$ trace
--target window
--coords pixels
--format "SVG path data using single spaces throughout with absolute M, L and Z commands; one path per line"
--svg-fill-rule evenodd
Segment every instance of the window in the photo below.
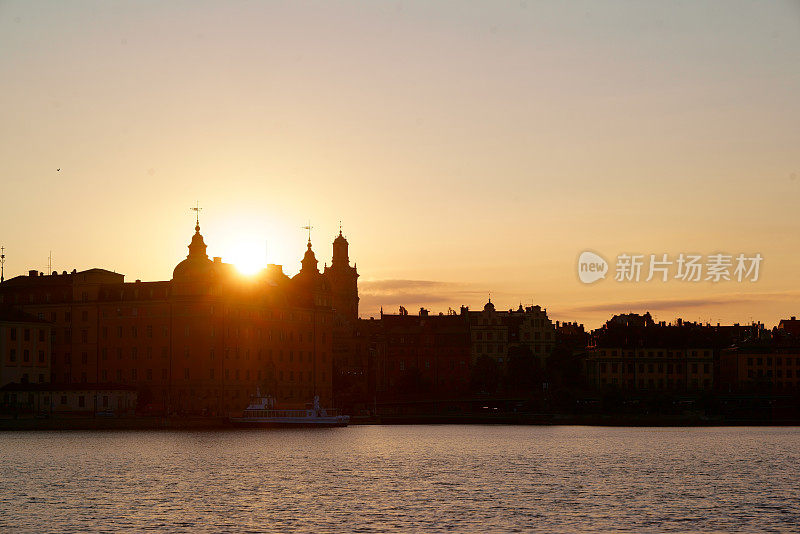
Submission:
M 39 350 L 38 353 L 38 360 L 41 364 L 42 363 L 45 361 L 45 355 L 43 350 Z
M 30 341 L 30 329 L 24 329 L 24 341 Z
M 25 362 L 29 362 L 30 360 L 30 354 L 29 349 L 24 349 L 23 352 L 23 361 Z
M 11 362 L 15 362 L 16 360 L 16 350 L 14 349 L 10 349 L 9 352 L 9 361 Z
M 85 396 L 81 395 L 78 398 L 78 406 L 81 407 L 85 407 Z

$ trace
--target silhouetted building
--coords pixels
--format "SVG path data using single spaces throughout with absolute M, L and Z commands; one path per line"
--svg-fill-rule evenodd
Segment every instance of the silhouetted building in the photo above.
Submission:
M 11 383 L 0 388 L 2 399 L 2 410 L 9 412 L 42 415 L 90 415 L 99 414 L 119 416 L 134 415 L 137 405 L 137 387 L 130 385 L 86 383 L 87 384 L 57 384 L 47 383 L 39 384 Z
M 358 273 L 355 264 L 351 267 L 349 263 L 348 244 L 340 229 L 339 234 L 333 242 L 333 252 L 331 266 L 325 266 L 324 275 L 330 284 L 333 308 L 341 316 L 351 321 L 355 321 L 358 317 L 358 308 L 359 300 L 357 286 Z
M 778 331 L 783 334 L 787 334 L 796 338 L 800 338 L 800 321 L 794 315 L 789 319 L 781 319 L 777 327 Z
M 713 325 L 688 322 L 678 319 L 675 324 L 655 323 L 647 312 L 643 315 L 627 314 L 615 316 L 599 329 L 592 332 L 592 345 L 586 354 L 585 362 L 588 382 L 599 388 L 615 388 L 629 390 L 649 390 L 690 391 L 714 389 L 719 381 L 719 357 L 721 350 L 741 341 L 757 339 L 766 335 L 763 325 L 756 323 L 749 325 Z
M 257 388 L 274 395 L 280 406 L 300 407 L 319 394 L 323 405 L 332 406 L 334 302 L 330 279 L 320 273 L 309 241 L 300 272 L 290 280 L 276 264 L 249 278 L 239 274 L 233 265 L 208 257 L 198 222 L 190 243 L 188 256 L 175 267 L 171 281 L 125 283 L 123 275 L 101 269 L 49 275 L 33 272 L 0 283 L 0 301 L 50 322 L 53 326 L 50 378 L 56 384 L 118 384 L 136 386 L 140 411 L 204 414 L 225 414 L 243 409 Z M 352 312 L 353 294 L 349 294 L 348 314 Z
M 51 343 L 51 327 L 48 322 L 39 317 L 24 313 L 8 305 L 0 305 L 0 387 L 13 382 L 24 383 L 42 383 L 50 381 Z
M 472 362 L 483 356 L 488 356 L 500 364 L 507 363 L 511 354 L 525 354 L 535 359 L 540 368 L 544 367 L 553 350 L 555 342 L 555 327 L 548 317 L 546 311 L 537 305 L 523 308 L 521 304 L 517 310 L 497 311 L 490 299 L 481 311 L 470 311 L 462 306 L 462 314 L 468 315 L 472 350 Z
M 797 390 L 800 386 L 800 347 L 786 347 L 776 343 L 765 342 L 727 349 L 722 351 L 721 360 L 721 378 L 726 392 L 758 392 L 785 393 Z
M 468 315 L 430 315 L 427 310 L 421 309 L 418 315 L 403 313 L 396 315 L 382 314 L 380 319 L 385 343 L 385 368 L 379 388 L 392 396 L 443 397 L 465 393 L 469 384 L 471 349 Z

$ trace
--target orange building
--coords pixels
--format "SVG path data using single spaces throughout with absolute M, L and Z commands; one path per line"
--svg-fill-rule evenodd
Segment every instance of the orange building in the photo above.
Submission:
M 27 314 L 8 306 L 0 306 L 0 387 L 10 383 L 44 383 L 50 380 L 50 365 L 51 329 L 50 324 L 43 320 Z
M 300 272 L 292 279 L 283 274 L 281 266 L 271 265 L 252 277 L 241 276 L 232 265 L 208 256 L 198 222 L 190 244 L 188 257 L 175 267 L 171 281 L 125 283 L 123 275 L 101 269 L 46 275 L 33 271 L 0 283 L 0 301 L 52 323 L 53 329 L 50 379 L 55 383 L 80 383 L 134 385 L 137 389 L 139 412 L 223 415 L 243 409 L 256 389 L 272 394 L 281 407 L 301 407 L 318 394 L 323 405 L 332 406 L 333 287 L 343 296 L 343 290 L 320 272 L 309 240 Z M 348 303 L 357 302 L 357 289 L 352 284 Z
M 594 348 L 586 354 L 586 368 L 589 381 L 596 387 L 601 388 L 610 387 L 629 390 L 659 390 L 682 391 L 711 390 L 714 386 L 714 351 L 707 347 L 680 348 L 667 346 L 649 347 L 618 346 L 612 347 Z
M 724 350 L 721 357 L 721 372 L 727 391 L 772 391 L 777 393 L 795 391 L 800 387 L 800 348 L 762 345 L 754 345 L 750 347 L 733 348 Z

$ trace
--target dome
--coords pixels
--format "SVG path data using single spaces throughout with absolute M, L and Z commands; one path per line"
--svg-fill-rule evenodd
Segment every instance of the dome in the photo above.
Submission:
M 177 278 L 190 277 L 204 276 L 210 273 L 213 268 L 213 262 L 207 258 L 203 259 L 197 259 L 187 258 L 179 263 L 173 270 L 173 279 Z
M 189 251 L 187 258 L 179 263 L 173 270 L 173 278 L 192 277 L 204 276 L 210 273 L 213 268 L 213 263 L 208 257 L 206 253 L 207 247 L 200 232 L 199 222 L 195 227 L 195 233 L 192 237 L 190 245 L 188 245 Z

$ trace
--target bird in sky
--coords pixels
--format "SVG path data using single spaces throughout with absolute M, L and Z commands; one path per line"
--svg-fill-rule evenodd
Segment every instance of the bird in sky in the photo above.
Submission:
M 59 168 L 57 168 L 57 172 L 58 172 L 62 169 Z

